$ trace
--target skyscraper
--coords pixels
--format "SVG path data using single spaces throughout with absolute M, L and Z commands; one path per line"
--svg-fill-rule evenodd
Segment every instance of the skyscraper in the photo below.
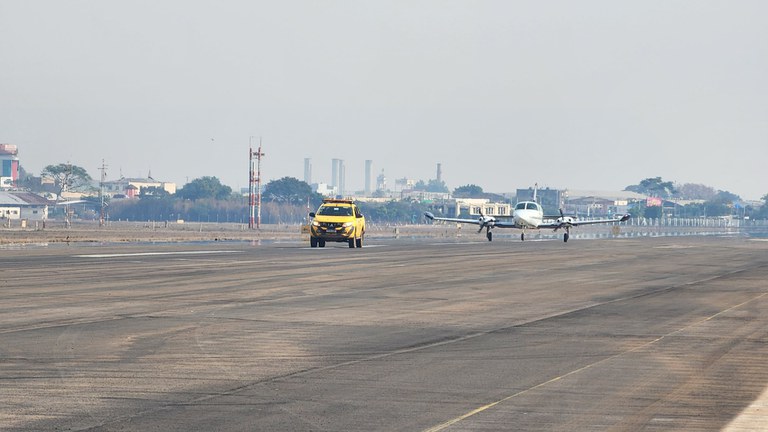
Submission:
M 372 168 L 373 160 L 365 160 L 365 190 L 364 192 L 365 196 L 370 196 L 372 192 L 371 188 L 372 172 Z
M 308 184 L 312 184 L 312 169 L 311 158 L 305 158 L 304 161 L 304 182 Z
M 339 159 L 332 159 L 332 169 L 331 186 L 336 189 L 339 185 L 339 178 L 340 164 L 341 160 Z
M 345 189 L 345 170 L 344 161 L 341 159 L 332 159 L 332 179 L 331 186 L 336 189 L 336 194 L 343 196 Z

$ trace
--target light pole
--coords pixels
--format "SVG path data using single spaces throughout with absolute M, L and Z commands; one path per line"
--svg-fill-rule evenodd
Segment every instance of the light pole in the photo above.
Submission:
M 105 204 L 104 189 L 104 185 L 106 178 L 106 169 L 107 167 L 105 163 L 104 158 L 102 161 L 102 165 L 100 168 L 101 173 L 100 180 L 100 199 L 101 203 L 100 212 L 100 227 L 103 227 L 105 224 Z

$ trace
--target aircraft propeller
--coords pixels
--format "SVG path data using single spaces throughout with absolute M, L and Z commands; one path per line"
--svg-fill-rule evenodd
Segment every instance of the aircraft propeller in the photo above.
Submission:
M 478 220 L 479 229 L 478 232 L 479 234 L 485 228 L 489 230 L 489 229 L 493 227 L 496 219 L 493 217 L 486 217 L 481 210 L 480 212 L 480 216 Z

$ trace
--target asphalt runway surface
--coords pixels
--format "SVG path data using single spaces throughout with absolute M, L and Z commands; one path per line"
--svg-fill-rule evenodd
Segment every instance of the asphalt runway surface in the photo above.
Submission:
M 28 247 L 0 249 L 0 431 L 75 430 L 110 431 L 484 431 L 765 430 L 768 420 L 764 396 L 768 381 L 768 243 L 740 238 L 696 237 L 551 241 L 485 241 L 479 236 L 463 243 L 452 240 L 370 240 L 364 249 L 351 249 L 340 243 L 310 250 L 304 243 L 222 243 Z

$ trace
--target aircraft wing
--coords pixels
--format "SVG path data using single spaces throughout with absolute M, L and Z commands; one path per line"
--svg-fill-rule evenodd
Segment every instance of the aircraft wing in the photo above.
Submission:
M 497 227 L 504 228 L 518 228 L 520 227 L 513 222 L 500 221 L 493 218 L 482 220 L 480 218 L 476 219 L 455 218 L 439 217 L 430 212 L 425 212 L 424 216 L 431 220 L 453 222 Z
M 479 225 L 480 223 L 480 219 L 470 219 L 456 218 L 436 217 L 433 213 L 429 212 L 424 212 L 424 216 L 431 220 L 444 221 L 462 223 L 474 224 Z
M 556 229 L 568 227 L 575 227 L 585 225 L 596 224 L 609 223 L 624 222 L 630 218 L 630 214 L 626 214 L 619 218 L 606 219 L 590 220 L 581 221 L 569 218 L 566 218 L 566 220 L 559 220 L 553 223 L 541 224 L 537 227 L 542 229 L 551 228 Z

